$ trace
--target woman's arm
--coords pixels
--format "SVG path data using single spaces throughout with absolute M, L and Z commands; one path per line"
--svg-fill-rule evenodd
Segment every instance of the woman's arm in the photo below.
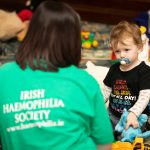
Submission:
M 97 150 L 112 150 L 112 145 L 110 144 L 106 144 L 108 145 L 99 145 L 97 146 Z

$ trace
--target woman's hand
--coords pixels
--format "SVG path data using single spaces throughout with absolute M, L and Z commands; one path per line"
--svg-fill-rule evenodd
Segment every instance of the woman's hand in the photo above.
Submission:
M 97 150 L 112 150 L 112 144 L 108 144 L 104 145 L 99 145 L 97 146 Z
M 127 117 L 126 129 L 125 127 L 126 131 L 129 127 L 129 126 L 133 126 L 133 128 L 138 128 L 139 124 L 137 118 L 137 116 L 132 112 L 130 112 Z

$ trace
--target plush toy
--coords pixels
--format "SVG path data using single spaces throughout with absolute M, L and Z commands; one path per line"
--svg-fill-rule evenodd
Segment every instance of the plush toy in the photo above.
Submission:
M 123 142 L 127 141 L 128 142 L 133 142 L 135 138 L 135 137 L 139 137 L 146 138 L 150 137 L 150 131 L 147 131 L 143 133 L 142 132 L 141 127 L 142 129 L 143 124 L 147 122 L 148 118 L 149 117 L 145 114 L 141 114 L 138 118 L 139 126 L 138 128 L 134 128 L 131 126 L 126 130 L 125 131 L 127 117 L 129 113 L 125 108 L 123 115 L 122 113 L 122 115 L 120 120 L 117 125 L 116 124 L 115 131 L 122 133 L 121 134 L 121 139 L 122 137 L 121 141 Z
M 18 16 L 16 13 L 17 12 L 10 12 L 2 10 L 0 10 L 0 40 L 2 41 L 6 41 L 12 38 L 16 37 L 16 36 L 19 32 L 23 30 L 24 26 L 22 21 Z
M 33 14 L 31 10 L 27 9 L 24 9 L 19 12 L 18 13 L 18 17 L 22 20 L 24 27 L 22 31 L 17 34 L 18 41 L 20 41 L 21 42 L 24 38 L 26 35 L 28 28 L 29 24 Z
M 23 22 L 29 20 L 31 20 L 33 13 L 31 10 L 27 9 L 24 9 L 19 12 L 17 14 L 22 21 Z

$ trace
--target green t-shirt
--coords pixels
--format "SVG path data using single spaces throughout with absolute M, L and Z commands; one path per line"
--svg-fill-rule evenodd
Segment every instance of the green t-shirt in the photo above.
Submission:
M 108 144 L 113 142 L 113 136 L 112 129 L 104 102 L 99 86 L 93 77 L 83 70 L 73 66 L 62 68 L 57 72 L 45 72 L 38 70 L 34 71 L 29 68 L 23 70 L 14 62 L 10 62 L 0 67 L 0 136 L 3 148 L 3 150 L 95 150 L 97 144 Z

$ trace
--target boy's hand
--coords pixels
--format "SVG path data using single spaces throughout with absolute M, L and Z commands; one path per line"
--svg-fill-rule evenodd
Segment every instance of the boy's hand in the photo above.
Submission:
M 132 112 L 130 112 L 127 117 L 126 129 L 125 127 L 126 131 L 129 127 L 129 126 L 133 126 L 133 128 L 138 128 L 139 124 L 137 118 L 137 116 Z
M 109 100 L 105 103 L 107 109 L 109 106 Z

